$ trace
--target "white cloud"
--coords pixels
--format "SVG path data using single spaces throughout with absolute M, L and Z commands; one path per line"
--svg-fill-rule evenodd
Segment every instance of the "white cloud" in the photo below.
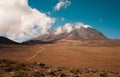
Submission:
M 59 26 L 56 28 L 55 34 L 60 34 L 66 32 L 70 33 L 73 29 L 73 24 L 69 23 L 66 23 L 63 27 Z
M 69 23 L 66 23 L 63 27 L 59 26 L 55 29 L 55 34 L 60 34 L 65 32 L 70 33 L 73 29 L 73 24 Z
M 56 29 L 55 34 L 61 34 L 63 32 L 63 28 L 60 26 Z
M 59 28 L 56 28 L 55 34 L 60 34 L 65 32 L 69 33 L 75 29 L 80 29 L 81 27 L 88 28 L 93 28 L 89 25 L 86 25 L 80 22 L 78 22 L 74 24 L 68 23 L 66 23 L 63 27 L 59 26 L 57 27 Z
M 0 35 L 6 35 L 13 40 L 18 41 L 18 40 L 15 39 L 19 38 L 20 40 L 19 39 L 20 42 L 24 41 L 28 39 L 28 37 L 31 38 L 33 38 L 43 33 L 47 33 L 47 29 L 51 27 L 51 24 L 55 22 L 55 19 L 53 18 L 48 17 L 46 14 L 41 12 L 36 9 L 31 8 L 28 4 L 28 0 L 1 0 L 0 5 Z M 34 27 L 34 26 L 37 26 L 35 30 Z
M 82 23 L 76 23 L 75 26 L 76 29 L 79 29 L 83 26 L 85 25 Z
M 66 23 L 63 28 L 63 29 L 69 33 L 70 32 L 73 30 L 73 25 L 70 23 Z
M 54 10 L 58 11 L 62 8 L 67 8 L 71 3 L 71 1 L 67 0 L 59 0 L 59 1 L 54 8 Z

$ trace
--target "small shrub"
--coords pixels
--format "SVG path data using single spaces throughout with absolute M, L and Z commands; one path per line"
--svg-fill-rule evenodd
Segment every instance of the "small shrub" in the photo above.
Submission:
M 55 76 L 57 75 L 52 71 L 48 73 L 48 75 Z
M 61 74 L 60 77 L 67 77 L 67 75 L 63 74 Z
M 78 70 L 80 69 L 73 69 L 71 70 L 70 71 L 70 72 L 77 75 L 79 72 L 81 75 L 81 71 Z
M 45 67 L 45 64 L 41 63 L 38 65 L 43 68 Z
M 2 68 L 7 72 L 9 72 L 15 70 L 11 67 L 10 66 Z
M 102 73 L 101 72 L 100 77 L 108 77 L 107 74 L 108 73 Z
M 40 72 L 34 72 L 33 75 L 35 77 L 44 77 L 46 75 L 44 73 Z
M 19 72 L 19 73 L 11 77 L 30 77 L 27 73 L 23 72 Z

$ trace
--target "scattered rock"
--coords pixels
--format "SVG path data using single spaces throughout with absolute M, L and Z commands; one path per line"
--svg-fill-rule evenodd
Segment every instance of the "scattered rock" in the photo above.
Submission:
M 25 63 L 16 62 L 8 60 L 0 60 L 0 77 L 120 77 L 120 73 L 118 72 L 111 71 L 105 70 L 98 70 L 83 68 L 77 68 L 61 67 L 52 67 L 52 66 L 47 68 L 46 69 L 47 65 L 43 63 L 38 63 L 36 62 L 27 64 Z

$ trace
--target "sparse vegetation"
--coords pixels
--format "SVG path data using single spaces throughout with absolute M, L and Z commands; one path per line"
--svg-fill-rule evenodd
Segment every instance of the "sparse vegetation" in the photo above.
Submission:
M 86 41 L 86 40 L 82 42 L 83 41 L 75 41 L 67 40 L 65 43 L 65 41 L 50 45 L 8 45 L 0 44 L 0 77 L 120 77 L 120 64 L 119 59 L 120 49 L 120 41 L 115 41 L 114 43 L 114 40 L 109 42 L 109 40 L 105 41 Z M 42 49 L 40 48 L 44 48 L 40 54 L 39 56 L 39 54 L 33 58 L 29 61 L 25 62 L 24 61 L 36 53 Z M 75 65 L 75 66 L 77 68 L 71 67 Z M 77 67 L 80 66 L 82 67 Z M 83 68 L 82 66 L 83 64 Z
M 26 70 L 25 64 L 12 61 L 3 59 L 4 60 L 0 60 L 0 65 L 1 69 L 2 69 L 7 72 L 13 71 Z
M 34 62 L 33 63 L 25 64 L 27 63 L 22 63 L 14 61 L 9 61 L 11 60 L 2 59 L 4 60 L 0 60 L 0 77 L 95 77 L 93 76 L 98 77 L 120 77 L 120 73 L 111 71 L 103 70 L 93 70 L 92 68 L 92 70 L 85 68 L 73 68 L 71 69 L 67 67 L 67 70 L 66 67 L 54 67 L 50 66 L 52 67 L 45 65 L 47 64 Z
M 45 67 L 45 64 L 41 63 L 38 65 L 43 68 Z

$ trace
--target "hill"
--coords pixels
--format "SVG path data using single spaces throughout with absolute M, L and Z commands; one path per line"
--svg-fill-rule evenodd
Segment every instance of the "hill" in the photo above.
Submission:
M 0 44 L 18 44 L 18 43 L 9 39 L 5 37 L 0 36 Z

